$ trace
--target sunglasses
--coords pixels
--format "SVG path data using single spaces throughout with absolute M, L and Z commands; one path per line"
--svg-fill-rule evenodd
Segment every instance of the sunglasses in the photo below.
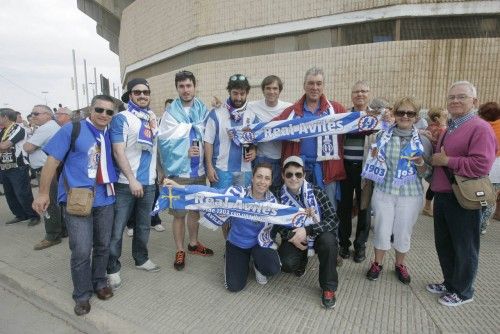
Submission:
M 142 94 L 145 96 L 150 96 L 150 90 L 132 90 L 131 93 L 135 96 L 140 96 Z
M 234 75 L 230 77 L 230 81 L 245 81 L 248 79 L 243 75 Z
M 415 111 L 409 111 L 401 110 L 397 110 L 395 113 L 395 115 L 400 117 L 407 116 L 409 118 L 415 118 L 417 114 Z
M 177 72 L 175 75 L 176 79 L 177 78 L 188 76 L 194 76 L 194 74 L 193 73 L 189 71 L 183 70 L 184 71 Z
M 290 179 L 294 176 L 298 179 L 300 179 L 305 175 L 301 172 L 298 172 L 294 173 L 290 172 L 286 172 L 288 173 L 285 173 L 285 178 Z
M 114 114 L 114 110 L 101 108 L 99 107 L 94 107 L 94 111 L 97 113 L 102 114 L 100 113 L 107 112 L 105 113 L 109 116 L 113 116 Z

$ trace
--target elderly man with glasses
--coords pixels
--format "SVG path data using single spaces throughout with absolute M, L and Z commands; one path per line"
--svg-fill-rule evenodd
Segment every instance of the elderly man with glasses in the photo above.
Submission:
M 480 240 L 480 209 L 472 210 L 463 208 L 458 202 L 452 190 L 450 179 L 455 175 L 471 178 L 476 178 L 488 175 L 493 164 L 498 149 L 495 135 L 490 125 L 475 114 L 474 110 L 478 102 L 476 88 L 468 81 L 459 81 L 452 84 L 448 92 L 448 112 L 451 117 L 448 123 L 447 131 L 443 133 L 437 143 L 436 151 L 432 157 L 432 163 L 434 170 L 430 189 L 435 192 L 433 216 L 434 222 L 435 244 L 444 279 L 443 283 L 435 283 L 427 285 L 427 290 L 440 296 L 437 301 L 443 305 L 450 307 L 457 306 L 473 301 L 474 283 L 478 268 L 478 264 Z
M 24 151 L 29 155 L 29 162 L 32 169 L 35 173 L 40 185 L 40 173 L 47 160 L 47 156 L 42 149 L 61 127 L 53 120 L 53 113 L 49 106 L 43 105 L 34 105 L 32 112 L 32 121 L 36 128 L 31 137 L 27 140 L 23 146 Z M 54 177 L 51 182 L 49 194 L 50 194 L 50 204 L 44 217 L 45 230 L 46 232 L 44 239 L 34 246 L 34 250 L 41 250 L 60 243 L 62 237 L 67 235 L 65 227 L 61 216 L 61 212 L 57 202 L 57 177 Z

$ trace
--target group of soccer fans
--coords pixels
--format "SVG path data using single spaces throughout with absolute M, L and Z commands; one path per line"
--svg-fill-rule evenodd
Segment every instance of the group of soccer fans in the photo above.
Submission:
M 23 147 L 30 157 L 38 151 L 46 155 L 40 174 L 39 192 L 29 209 L 20 206 L 30 198 L 8 203 L 16 218 L 14 223 L 40 216 L 50 221 L 62 211 L 62 224 L 54 230 L 46 229 L 47 234 L 38 250 L 58 243 L 66 230 L 69 237 L 75 314 L 82 315 L 90 311 L 90 300 L 94 293 L 102 300 L 110 299 L 122 283 L 120 261 L 124 231 L 127 225 L 132 229 L 132 255 L 137 269 L 155 273 L 161 269 L 150 258 L 148 251 L 151 216 L 161 186 L 234 195 L 257 202 L 279 203 L 303 209 L 307 217 L 303 225 L 292 228 L 239 218 L 225 217 L 223 228 L 225 243 L 225 287 L 236 293 L 244 288 L 251 267 L 259 284 L 267 284 L 267 278 L 283 271 L 301 277 L 307 271 L 308 257 L 318 255 L 322 306 L 335 307 L 338 282 L 337 266 L 350 257 L 358 264 L 365 260 L 368 235 L 372 225 L 374 256 L 365 277 L 375 281 L 383 271 L 384 254 L 393 247 L 395 251 L 395 273 L 402 283 L 409 284 L 411 280 L 405 258 L 410 248 L 413 227 L 421 211 L 434 217 L 436 246 L 444 281 L 427 285 L 427 290 L 439 295 L 438 301 L 445 306 L 456 306 L 472 301 L 478 263 L 481 210 L 462 209 L 453 194 L 447 173 L 470 177 L 488 176 L 494 163 L 498 146 L 493 123 L 500 117 L 498 108 L 489 114 L 488 123 L 477 116 L 477 91 L 471 83 L 459 80 L 451 85 L 447 96 L 448 106 L 430 120 L 438 126 L 428 128 L 419 113 L 421 106 L 413 97 L 404 97 L 391 104 L 381 98 L 372 99 L 368 82 L 358 81 L 352 87 L 352 106 L 349 110 L 325 95 L 325 76 L 321 68 L 313 67 L 305 72 L 302 96 L 294 103 L 280 101 L 283 81 L 275 75 L 266 76 L 261 83 L 263 99 L 247 102 L 251 84 L 244 74 L 231 75 L 227 83 L 228 98 L 223 101 L 215 99 L 211 111 L 196 95 L 196 78 L 191 71 L 176 72 L 174 83 L 179 96 L 169 102 L 160 120 L 150 108 L 150 84 L 143 78 L 130 79 L 122 97 L 125 107 L 121 113 L 112 97 L 100 95 L 93 97 L 88 118 L 55 127 L 49 109 L 39 105 L 35 117 L 48 113 L 34 135 L 42 128 L 52 133 L 43 140 L 28 140 Z M 233 128 L 258 123 L 301 118 L 303 122 L 350 111 L 375 117 L 382 125 L 381 129 L 342 134 L 323 134 L 316 137 L 242 145 L 234 138 Z M 188 235 L 187 253 L 210 257 L 214 252 L 198 240 L 199 221 L 205 213 L 176 207 L 168 210 L 173 217 L 172 229 L 176 250 L 173 267 L 181 271 L 186 265 L 185 232 L 187 224 Z M 12 181 L 24 166 L 19 159 L 21 136 L 7 108 L 0 111 L 2 166 L 4 184 Z M 84 216 L 67 212 L 68 199 L 75 188 L 92 189 L 93 199 L 91 213 Z M 279 246 L 269 247 L 259 242 L 264 234 Z M 430 184 L 425 208 L 423 178 Z M 357 216 L 355 236 L 351 243 L 352 221 Z

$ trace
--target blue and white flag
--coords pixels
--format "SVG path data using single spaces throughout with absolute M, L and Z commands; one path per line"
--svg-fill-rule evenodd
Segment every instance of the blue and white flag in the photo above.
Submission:
M 306 118 L 297 118 L 252 124 L 248 126 L 240 126 L 229 129 L 233 135 L 233 140 L 240 144 L 247 143 L 255 143 L 272 141 L 293 140 L 335 134 L 353 133 L 374 130 L 380 130 L 381 126 L 380 116 L 369 115 L 364 112 L 350 112 L 346 113 L 332 114 L 310 120 Z

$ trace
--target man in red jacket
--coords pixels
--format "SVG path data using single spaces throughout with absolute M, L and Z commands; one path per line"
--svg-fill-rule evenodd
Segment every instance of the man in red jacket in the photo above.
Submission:
M 345 179 L 345 171 L 343 161 L 343 149 L 342 136 L 338 135 L 330 135 L 311 138 L 306 138 L 299 141 L 283 141 L 282 146 L 282 159 L 284 160 L 290 156 L 300 156 L 303 160 L 305 164 L 306 180 L 311 183 L 315 184 L 326 192 L 335 210 L 337 209 L 336 200 L 336 196 L 338 181 Z M 287 108 L 278 116 L 272 120 L 281 120 L 297 118 L 318 118 L 329 114 L 340 113 L 344 113 L 345 109 L 340 103 L 328 100 L 323 93 L 324 89 L 324 73 L 321 68 L 313 67 L 306 71 L 304 78 L 304 88 L 305 94 L 296 102 L 291 106 Z M 318 151 L 318 143 L 322 143 Z

